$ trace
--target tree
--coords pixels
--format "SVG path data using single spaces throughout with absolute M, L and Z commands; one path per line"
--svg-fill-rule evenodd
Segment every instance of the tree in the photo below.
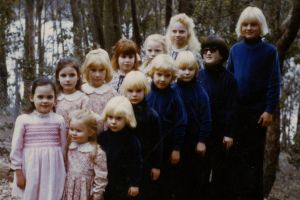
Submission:
M 131 7 L 132 19 L 133 29 L 134 35 L 133 33 L 133 38 L 139 48 L 142 46 L 142 39 L 140 34 L 138 22 L 137 18 L 136 5 L 135 0 L 131 0 Z
M 188 15 L 188 16 L 192 16 L 194 12 L 195 7 L 195 3 L 194 0 L 179 0 L 179 6 L 178 6 L 179 8 L 178 9 L 179 13 L 184 13 Z M 221 0 L 220 2 L 222 2 Z
M 166 4 L 165 8 L 166 12 L 165 10 L 166 14 L 165 19 L 165 28 L 166 26 L 166 29 L 169 24 L 169 22 L 172 16 L 172 7 L 173 1 L 171 0 L 166 0 Z
M 22 65 L 22 76 L 24 84 L 24 103 L 28 103 L 30 92 L 30 87 L 31 83 L 36 77 L 35 53 L 35 47 L 34 43 L 35 33 L 34 19 L 35 11 L 35 0 L 25 0 L 25 26 L 24 47 L 24 59 Z
M 278 165 L 278 159 L 280 151 L 280 108 L 278 107 L 275 112 L 273 116 L 274 121 L 270 128 L 269 126 L 266 144 L 265 161 L 266 159 L 265 165 L 264 176 L 265 196 L 268 196 L 274 183 L 276 176 L 276 168 Z M 292 5 L 293 3 L 291 15 L 288 15 L 286 21 L 285 19 L 283 24 L 282 31 L 278 30 L 277 36 L 276 45 L 278 49 L 280 63 L 281 65 L 281 70 L 283 67 L 283 62 L 285 58 L 287 51 L 292 43 L 296 37 L 299 29 L 300 23 L 300 2 L 297 0 L 292 0 Z

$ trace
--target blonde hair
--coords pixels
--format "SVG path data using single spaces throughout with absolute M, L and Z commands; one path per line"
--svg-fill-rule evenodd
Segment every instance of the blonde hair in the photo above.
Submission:
M 177 69 L 179 69 L 185 67 L 193 67 L 195 69 L 197 73 L 199 69 L 199 66 L 196 59 L 194 55 L 191 51 L 182 51 L 180 52 L 179 52 L 177 57 L 175 61 L 175 65 Z
M 187 30 L 188 34 L 188 42 L 187 40 L 188 49 L 194 52 L 199 52 L 201 48 L 200 45 L 200 43 L 195 34 L 194 27 L 195 29 L 195 25 L 192 18 L 188 17 L 186 14 L 182 13 L 176 15 L 171 18 L 166 33 L 166 43 L 169 51 L 170 51 L 172 47 L 171 36 L 172 28 L 176 22 L 178 22 L 185 26 Z
M 130 89 L 140 89 L 144 90 L 144 93 L 145 95 L 149 93 L 150 91 L 149 81 L 148 81 L 146 77 L 142 72 L 138 71 L 132 71 L 127 74 L 126 75 L 121 86 L 121 94 L 125 95 L 129 88 Z
M 165 37 L 163 35 L 159 34 L 152 34 L 148 36 L 145 41 L 143 45 L 143 49 L 146 51 L 147 50 L 147 46 L 149 42 L 149 41 L 153 41 L 158 43 L 162 46 L 163 52 L 163 53 L 167 53 L 167 49 Z
M 81 110 L 76 110 L 71 112 L 69 115 L 70 119 L 70 124 L 72 121 L 76 121 L 82 124 L 87 128 L 89 141 L 91 142 L 95 142 L 96 141 L 97 125 L 97 114 L 89 110 L 85 109 L 79 109 Z
M 267 24 L 266 19 L 261 9 L 254 7 L 249 6 L 243 10 L 238 20 L 235 30 L 238 38 L 241 36 L 241 27 L 244 21 L 247 20 L 253 20 L 257 21 L 260 27 L 261 35 L 263 36 L 269 33 L 268 25 Z
M 174 62 L 173 58 L 169 55 L 165 54 L 159 54 L 161 55 L 157 55 L 150 63 L 149 66 L 150 70 L 146 74 L 152 78 L 155 72 L 156 71 L 171 72 L 172 76 L 172 80 L 174 80 L 176 79 L 176 75 L 177 71 L 175 67 L 174 66 Z
M 85 60 L 82 67 L 83 80 L 89 82 L 89 76 L 88 78 L 89 69 L 92 67 L 101 68 L 99 67 L 104 67 L 106 71 L 106 75 L 105 79 L 106 83 L 112 80 L 112 68 L 108 53 L 103 49 L 99 48 L 100 49 L 92 50 L 86 55 Z
M 109 115 L 116 116 L 121 116 L 125 118 L 126 122 L 126 124 L 133 128 L 136 127 L 137 122 L 136 121 L 132 105 L 128 99 L 126 97 L 122 96 L 115 96 L 109 100 L 104 109 L 102 115 L 102 117 L 106 122 Z

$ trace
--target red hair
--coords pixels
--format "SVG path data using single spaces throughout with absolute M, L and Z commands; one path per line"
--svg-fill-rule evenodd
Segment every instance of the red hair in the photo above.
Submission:
M 117 42 L 113 48 L 113 55 L 111 60 L 112 66 L 113 69 L 115 70 L 119 69 L 118 59 L 121 54 L 126 55 L 134 55 L 135 60 L 134 63 L 133 70 L 137 70 L 138 68 L 138 64 L 137 55 L 139 52 L 139 50 L 135 42 L 131 40 L 123 38 Z

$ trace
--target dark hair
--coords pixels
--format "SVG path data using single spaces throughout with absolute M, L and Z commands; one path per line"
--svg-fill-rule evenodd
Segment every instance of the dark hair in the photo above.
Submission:
M 137 70 L 138 68 L 138 64 L 137 55 L 139 52 L 139 50 L 135 42 L 131 40 L 123 38 L 124 39 L 121 39 L 116 43 L 112 49 L 113 56 L 112 57 L 111 64 L 112 62 L 112 68 L 115 70 L 119 69 L 118 59 L 121 54 L 126 55 L 134 55 L 135 60 L 134 63 L 133 70 Z
M 79 90 L 81 89 L 82 79 L 81 81 L 80 65 L 79 61 L 77 59 L 70 57 L 66 57 L 68 58 L 64 58 L 60 59 L 58 63 L 57 64 L 55 72 L 55 82 L 58 93 L 59 92 L 63 91 L 63 89 L 60 84 L 59 79 L 59 73 L 63 68 L 67 67 L 71 67 L 75 69 L 78 77 L 79 78 L 75 86 L 76 89 Z
M 209 36 L 204 38 L 202 42 L 201 43 L 201 55 L 203 58 L 203 50 L 206 48 L 212 47 L 216 47 L 219 51 L 221 55 L 223 58 L 222 62 L 226 61 L 229 55 L 229 51 L 225 41 L 222 37 L 215 35 L 211 35 Z
M 30 89 L 30 98 L 33 98 L 34 95 L 37 87 L 42 86 L 50 85 L 52 88 L 54 92 L 55 98 L 56 100 L 57 92 L 56 94 L 56 89 L 54 83 L 49 79 L 45 77 L 40 77 L 42 78 L 38 78 L 33 81 Z M 34 111 L 35 109 L 35 107 L 34 102 L 30 101 L 30 103 L 27 109 L 26 107 L 24 110 L 25 113 L 30 113 Z

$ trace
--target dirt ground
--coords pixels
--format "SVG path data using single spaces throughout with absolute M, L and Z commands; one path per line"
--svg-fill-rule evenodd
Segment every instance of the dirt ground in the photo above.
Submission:
M 300 200 L 300 169 L 296 167 L 289 162 L 290 156 L 289 154 L 282 152 L 279 159 L 279 169 L 277 173 L 277 177 L 268 200 Z M 0 117 L 0 127 L 4 127 L 4 123 L 6 128 L 0 128 L 0 200 L 14 200 L 11 196 L 11 189 L 13 177 L 12 173 L 9 169 L 9 154 L 11 146 L 11 142 L 13 122 L 13 118 L 6 118 Z

